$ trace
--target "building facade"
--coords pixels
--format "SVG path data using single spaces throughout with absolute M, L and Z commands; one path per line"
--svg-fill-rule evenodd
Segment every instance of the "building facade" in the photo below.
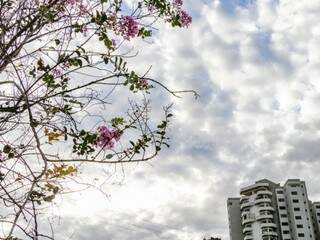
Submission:
M 312 203 L 308 198 L 305 182 L 298 179 L 290 179 L 282 186 L 266 179 L 262 179 L 254 184 L 240 189 L 240 198 L 229 198 L 227 202 L 230 236 L 230 240 L 320 240 L 320 202 L 316 202 Z

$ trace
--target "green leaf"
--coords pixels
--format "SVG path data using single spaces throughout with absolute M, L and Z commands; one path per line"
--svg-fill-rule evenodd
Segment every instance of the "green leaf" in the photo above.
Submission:
M 123 118 L 121 117 L 113 117 L 115 118 L 111 119 L 112 126 L 116 126 L 123 125 L 125 122 Z

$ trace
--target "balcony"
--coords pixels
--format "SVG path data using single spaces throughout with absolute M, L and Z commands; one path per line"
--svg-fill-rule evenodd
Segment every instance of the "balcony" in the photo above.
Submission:
M 273 219 L 273 215 L 271 214 L 261 214 L 257 216 L 256 219 L 256 220 L 260 221 L 258 220 L 269 219 Z
M 252 227 L 246 227 L 244 228 L 243 229 L 243 233 L 246 234 L 248 232 L 252 232 Z
M 240 203 L 242 203 L 242 201 L 247 200 L 249 200 L 250 196 L 244 196 L 240 197 Z
M 242 221 L 242 225 L 243 225 L 254 222 L 254 219 L 246 219 Z
M 250 211 L 243 211 L 241 214 L 242 219 L 245 215 L 251 214 L 250 213 Z
M 258 210 L 261 211 L 270 211 L 274 212 L 276 210 L 271 206 L 260 206 Z
M 267 195 L 271 196 L 272 194 L 272 192 L 268 190 L 259 190 L 258 192 L 257 190 L 257 195 Z
M 278 236 L 278 234 L 274 231 L 269 231 L 271 230 L 267 231 L 262 231 L 262 235 L 263 237 L 266 236 Z
M 277 225 L 273 223 L 261 223 L 261 228 L 267 227 L 276 228 L 277 228 Z
M 243 226 L 247 224 L 248 223 L 254 222 L 255 218 L 254 220 L 254 214 L 253 214 L 249 212 L 245 212 L 247 213 L 243 215 L 242 220 L 241 222 Z
M 252 206 L 253 204 L 253 202 L 244 202 L 246 203 L 242 203 L 240 206 L 241 211 L 243 208 Z
M 244 240 L 253 240 L 254 239 L 253 236 L 249 235 L 248 235 L 244 237 Z
M 258 199 L 257 199 L 253 202 L 257 205 L 261 203 L 271 203 L 271 199 L 267 198 L 260 198 Z
M 255 190 L 258 190 L 260 188 L 269 188 L 269 184 L 268 183 L 264 183 L 260 182 L 258 183 L 256 183 L 250 186 L 246 187 L 240 189 L 240 194 L 246 194 L 251 192 Z
M 242 225 L 243 225 L 254 222 L 255 220 L 254 215 L 251 214 L 249 215 L 244 219 L 242 219 Z

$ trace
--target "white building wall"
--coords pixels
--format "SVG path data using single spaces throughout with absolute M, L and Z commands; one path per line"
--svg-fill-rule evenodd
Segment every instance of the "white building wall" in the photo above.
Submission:
M 280 184 L 276 184 L 266 179 L 263 179 L 250 186 L 241 189 L 241 196 L 239 200 L 239 215 L 238 219 L 230 218 L 233 214 L 229 215 L 229 221 L 230 225 L 230 229 L 236 229 L 234 224 L 240 224 L 242 236 L 236 240 L 320 240 L 320 202 L 313 203 L 308 200 L 306 187 L 304 182 L 297 179 L 289 179 L 284 186 L 280 186 Z M 260 193 L 264 191 L 264 194 Z
M 277 188 L 276 190 L 277 208 L 279 219 L 280 224 L 281 234 L 283 240 L 291 240 L 291 232 L 289 222 L 288 210 L 286 202 L 286 198 L 284 194 L 284 189 L 282 188 Z
M 316 237 L 315 238 L 316 240 L 320 240 L 320 202 L 316 202 L 312 204 L 312 205 L 314 216 L 313 221 L 314 219 L 314 232 Z
M 273 218 L 274 207 L 272 207 L 271 202 L 272 193 L 268 183 L 264 182 L 265 183 L 258 183 L 248 187 L 242 189 L 243 196 L 241 198 L 241 204 L 242 208 L 241 210 L 243 229 L 244 227 L 245 240 L 249 239 L 258 240 L 277 240 L 276 225 Z M 268 209 L 262 209 L 266 207 L 272 208 L 272 210 Z
M 286 201 L 288 208 L 288 212 L 292 234 L 292 239 L 297 240 L 315 240 L 314 232 L 312 224 L 312 220 L 309 205 L 309 201 L 307 197 L 307 194 L 304 182 L 297 180 L 288 180 L 284 187 L 286 199 Z

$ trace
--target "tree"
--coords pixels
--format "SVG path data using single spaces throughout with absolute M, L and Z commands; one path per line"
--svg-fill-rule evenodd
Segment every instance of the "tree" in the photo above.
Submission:
M 176 96 L 180 93 L 189 91 L 172 91 L 158 81 L 149 77 L 147 73 L 138 73 L 125 60 L 133 55 L 123 53 L 123 49 L 135 38 L 145 39 L 151 37 L 154 30 L 154 24 L 160 21 L 168 23 L 173 27 L 188 27 L 192 19 L 182 8 L 182 0 L 136 0 L 130 3 L 120 0 L 0 0 L 0 201 L 0 222 L 3 230 L 0 234 L 0 239 L 53 239 L 53 236 L 41 231 L 39 215 L 56 196 L 64 192 L 64 184 L 78 173 L 80 167 L 84 168 L 88 165 L 119 164 L 146 161 L 156 156 L 163 146 L 169 146 L 166 132 L 171 115 L 169 107 L 164 107 L 163 120 L 150 118 L 151 107 L 148 97 L 154 87 L 158 86 Z M 135 97 L 127 102 L 127 111 L 111 110 L 110 103 L 121 102 L 120 91 L 130 91 Z

